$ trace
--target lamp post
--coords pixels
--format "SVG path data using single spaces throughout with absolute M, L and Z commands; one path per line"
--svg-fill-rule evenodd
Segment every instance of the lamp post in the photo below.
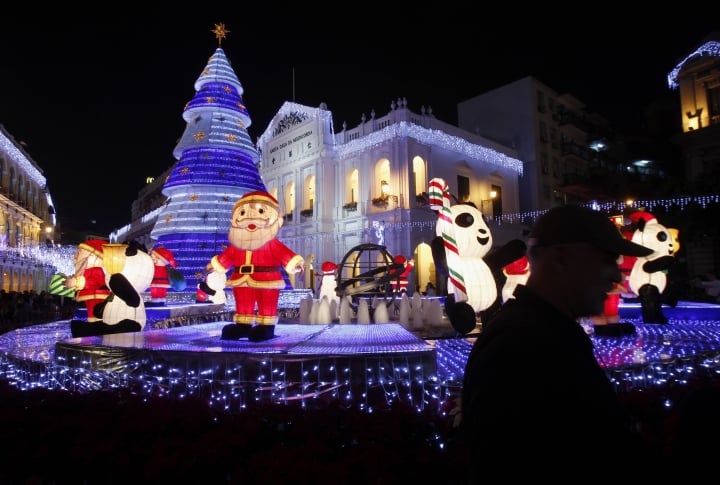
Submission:
M 49 242 L 50 245 L 54 245 L 53 228 L 52 226 L 46 226 L 45 230 L 46 236 L 46 242 Z
M 389 194 L 390 188 L 389 184 L 387 181 L 383 180 L 381 182 L 381 193 L 384 198 L 387 198 Z

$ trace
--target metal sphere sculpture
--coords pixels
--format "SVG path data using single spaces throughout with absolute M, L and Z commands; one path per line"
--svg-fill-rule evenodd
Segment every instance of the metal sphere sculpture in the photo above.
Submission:
M 362 297 L 368 299 L 370 304 L 379 299 L 387 305 L 393 302 L 397 295 L 393 290 L 392 281 L 399 283 L 400 275 L 404 268 L 403 264 L 394 262 L 393 256 L 388 252 L 386 247 L 378 244 L 367 243 L 356 246 L 346 253 L 338 267 L 336 294 L 341 298 L 350 297 L 352 305 L 356 307 Z

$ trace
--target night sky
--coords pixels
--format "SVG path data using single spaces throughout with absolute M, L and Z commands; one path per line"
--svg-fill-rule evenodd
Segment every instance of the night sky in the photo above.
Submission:
M 443 12 L 416 12 L 417 4 L 393 11 L 352 3 L 329 12 L 245 4 L 205 11 L 200 7 L 161 15 L 115 11 L 108 14 L 71 10 L 34 12 L 20 4 L 18 13 L 4 12 L 0 38 L 3 65 L 0 75 L 0 123 L 27 151 L 43 171 L 63 230 L 90 230 L 103 235 L 130 222 L 130 207 L 148 176 L 158 176 L 175 162 L 172 152 L 185 127 L 181 111 L 194 94 L 194 83 L 219 44 L 211 30 L 220 22 L 230 31 L 221 45 L 244 88 L 243 98 L 251 116 L 250 136 L 256 141 L 285 100 L 315 107 L 324 101 L 332 112 L 336 133 L 344 121 L 353 128 L 374 109 L 379 117 L 389 112 L 391 100 L 406 97 L 410 109 L 419 113 L 422 106 L 430 106 L 438 119 L 455 124 L 457 103 L 531 74 L 560 93 L 569 92 L 620 127 L 631 129 L 639 111 L 652 100 L 669 97 L 679 100 L 678 93 L 667 88 L 666 74 L 717 27 L 703 18 L 678 25 L 677 10 L 663 22 L 653 13 L 652 25 L 642 18 L 612 17 L 611 13 L 589 18 L 585 12 L 572 21 L 573 12 L 512 12 L 503 15 L 479 12 L 470 4 Z

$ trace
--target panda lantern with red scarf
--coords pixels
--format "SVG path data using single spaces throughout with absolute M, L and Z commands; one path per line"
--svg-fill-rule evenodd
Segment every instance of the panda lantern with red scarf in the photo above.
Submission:
M 645 324 L 667 324 L 668 321 L 662 310 L 662 296 L 667 284 L 667 273 L 676 261 L 675 256 L 679 248 L 678 237 L 678 231 L 660 224 L 654 215 L 648 212 L 640 210 L 632 213 L 629 217 L 635 228 L 632 237 L 632 241 L 653 250 L 651 254 L 645 257 L 637 257 L 631 270 L 628 282 L 630 290 L 639 296 L 642 318 Z
M 435 178 L 430 181 L 428 194 L 431 208 L 437 212 L 436 236 L 431 242 L 432 255 L 438 274 L 447 278 L 447 296 L 445 302 L 445 311 L 452 326 L 459 334 L 467 334 L 476 328 L 478 314 L 482 322 L 488 320 L 501 304 L 498 288 L 498 275 L 502 275 L 502 268 L 525 255 L 526 245 L 522 240 L 515 239 L 498 248 L 493 248 L 493 240 L 491 232 L 480 210 L 473 203 L 459 203 L 451 205 L 448 185 L 443 179 Z

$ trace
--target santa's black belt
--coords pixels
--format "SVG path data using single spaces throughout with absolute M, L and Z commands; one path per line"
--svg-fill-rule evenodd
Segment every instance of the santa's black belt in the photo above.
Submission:
M 276 272 L 280 271 L 280 266 L 260 266 L 250 264 L 252 265 L 243 265 L 237 268 L 235 272 L 237 274 L 251 274 L 257 272 Z

